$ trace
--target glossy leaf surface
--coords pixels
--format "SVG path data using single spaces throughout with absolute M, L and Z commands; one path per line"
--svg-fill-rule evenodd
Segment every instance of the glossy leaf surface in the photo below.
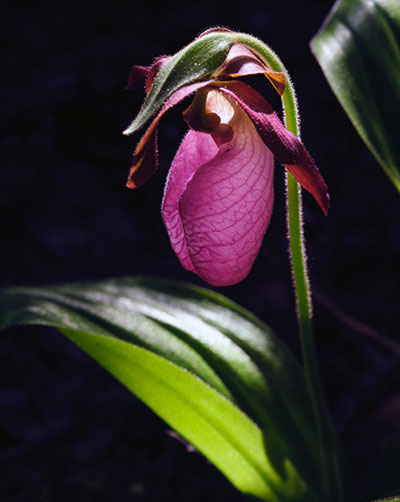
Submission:
M 264 324 L 222 296 L 199 288 L 157 280 L 127 278 L 92 284 L 77 284 L 46 288 L 13 288 L 0 292 L 0 327 L 22 324 L 42 324 L 56 327 L 95 359 L 215 464 L 239 490 L 260 500 L 275 501 L 321 501 L 318 457 L 307 394 L 301 370 L 288 350 Z
M 372 502 L 400 502 L 400 496 L 394 496 L 396 497 L 392 497 L 376 500 Z
M 373 153 L 395 186 L 400 193 L 400 152 L 399 129 L 400 97 L 400 5 L 398 0 L 340 0 L 335 5 L 320 31 L 311 42 L 311 47 L 332 89 L 362 138 Z

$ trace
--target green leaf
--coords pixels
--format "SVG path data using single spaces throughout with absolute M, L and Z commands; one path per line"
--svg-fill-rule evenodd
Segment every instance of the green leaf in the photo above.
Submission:
M 93 357 L 216 465 L 239 490 L 260 500 L 275 501 L 321 501 L 319 459 L 305 384 L 300 367 L 282 342 L 260 321 L 224 297 L 199 288 L 159 280 L 126 278 L 91 284 L 76 284 L 45 288 L 12 288 L 0 292 L 0 328 L 20 324 L 41 324 L 54 326 Z
M 400 496 L 394 496 L 396 497 L 392 497 L 381 499 L 379 499 L 372 502 L 400 502 Z
M 400 11 L 399 0 L 338 0 L 321 29 L 311 43 L 311 47 L 332 89 L 360 135 L 377 159 L 400 193 L 400 148 L 399 133 L 400 95 Z
M 187 84 L 200 80 L 204 80 L 224 62 L 231 46 L 234 42 L 233 33 L 224 32 L 220 33 L 216 32 L 201 37 L 195 40 L 176 54 L 162 67 L 155 80 L 149 94 L 146 98 L 138 114 L 134 120 L 124 132 L 125 135 L 132 134 L 143 126 L 161 107 L 165 100 L 181 87 Z

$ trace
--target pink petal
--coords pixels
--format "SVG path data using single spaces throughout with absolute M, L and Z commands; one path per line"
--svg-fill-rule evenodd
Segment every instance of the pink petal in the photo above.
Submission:
M 310 156 L 299 139 L 285 128 L 277 115 L 269 104 L 253 89 L 242 82 L 232 81 L 221 86 L 220 90 L 235 100 L 246 112 L 254 124 L 261 138 L 274 155 L 305 189 L 311 193 L 326 215 L 329 207 L 329 196 L 326 184 Z
M 249 272 L 258 252 L 271 216 L 273 201 L 273 155 L 261 140 L 253 125 L 245 113 L 233 103 L 236 113 L 230 124 L 234 130 L 232 141 L 217 147 L 210 134 L 190 130 L 183 140 L 173 161 L 168 177 L 162 208 L 162 213 L 173 248 L 185 268 L 196 273 L 212 285 L 223 286 L 234 284 L 244 279 Z

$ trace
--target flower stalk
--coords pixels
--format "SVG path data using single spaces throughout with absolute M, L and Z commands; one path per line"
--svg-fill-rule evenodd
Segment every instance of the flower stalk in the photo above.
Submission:
M 299 117 L 294 89 L 287 72 L 277 55 L 262 42 L 253 36 L 216 27 L 205 32 L 175 55 L 159 57 L 150 67 L 133 66 L 129 83 L 145 80 L 146 98 L 138 114 L 123 134 L 130 135 L 151 121 L 135 150 L 127 184 L 132 189 L 139 187 L 153 175 L 157 168 L 157 125 L 168 110 L 193 94 L 195 98 L 182 115 L 189 128 L 174 158 L 167 179 L 162 206 L 162 214 L 172 246 L 184 268 L 197 274 L 210 284 L 220 286 L 236 284 L 247 276 L 256 257 L 268 225 L 272 209 L 274 156 L 287 171 L 287 216 L 289 247 L 306 379 L 313 411 L 320 456 L 322 501 L 341 502 L 341 485 L 337 465 L 337 445 L 319 379 L 312 327 L 312 306 L 303 233 L 301 186 L 311 194 L 326 215 L 329 207 L 329 194 L 323 178 L 299 138 Z M 285 125 L 271 107 L 253 88 L 235 78 L 255 74 L 264 74 L 282 98 Z
M 312 320 L 312 301 L 303 228 L 302 196 L 300 185 L 290 173 L 286 171 L 287 225 L 290 256 L 295 297 L 305 376 L 313 411 L 319 446 L 321 464 L 322 484 L 326 501 L 334 502 L 343 501 L 343 490 L 340 470 L 338 445 L 320 380 L 314 338 Z M 238 34 L 239 41 L 258 52 L 275 71 L 284 73 L 286 77 L 286 87 L 282 97 L 285 125 L 287 129 L 300 138 L 300 125 L 297 101 L 292 82 L 286 69 L 276 54 L 267 46 L 256 38 L 246 34 Z

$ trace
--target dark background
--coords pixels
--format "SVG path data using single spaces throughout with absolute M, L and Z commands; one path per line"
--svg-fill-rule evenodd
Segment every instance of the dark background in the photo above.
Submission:
M 326 218 L 308 194 L 304 196 L 309 262 L 314 293 L 316 335 L 324 385 L 335 422 L 345 445 L 357 493 L 366 498 L 384 494 L 366 490 L 365 480 L 370 467 L 393 438 L 400 415 L 400 399 L 397 390 L 399 370 L 392 344 L 398 337 L 399 303 L 399 196 L 356 133 L 327 84 L 307 45 L 330 9 L 331 1 L 239 2 L 169 2 L 158 8 L 152 1 L 83 2 L 73 1 L 8 2 L 4 4 L 1 52 L 1 168 L 0 172 L 1 238 L 1 285 L 44 284 L 142 274 L 172 278 L 204 285 L 200 279 L 182 269 L 169 244 L 160 214 L 163 185 L 169 165 L 185 129 L 179 110 L 172 110 L 161 124 L 159 137 L 160 169 L 145 187 L 133 192 L 124 187 L 136 137 L 125 138 L 120 134 L 137 112 L 144 95 L 124 90 L 132 64 L 150 64 L 157 55 L 174 53 L 208 27 L 220 25 L 259 36 L 278 53 L 293 76 L 301 110 L 303 139 L 328 183 L 333 204 Z M 0 340 L 0 501 L 195 501 L 244 500 L 212 466 L 171 435 L 167 427 L 104 371 L 57 332 L 37 327 L 6 330 Z M 299 347 L 287 253 L 282 167 L 276 166 L 276 202 L 272 220 L 259 256 L 249 277 L 239 285 L 218 290 L 263 318 L 299 355 Z M 277 103 L 265 80 L 254 79 L 267 99 Z

